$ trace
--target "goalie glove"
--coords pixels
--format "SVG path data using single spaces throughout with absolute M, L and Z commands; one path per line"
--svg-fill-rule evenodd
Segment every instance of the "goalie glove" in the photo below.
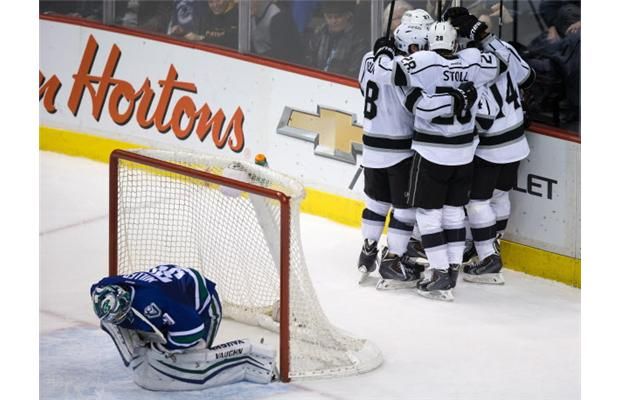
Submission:
M 391 59 L 393 59 L 395 55 L 396 49 L 393 37 L 386 37 L 384 36 L 377 39 L 373 47 L 374 59 L 377 60 L 379 56 L 384 55 L 388 56 Z

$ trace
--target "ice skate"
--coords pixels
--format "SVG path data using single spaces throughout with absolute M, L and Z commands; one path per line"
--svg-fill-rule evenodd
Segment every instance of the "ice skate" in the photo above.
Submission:
M 378 264 L 377 255 L 378 254 L 377 241 L 365 239 L 359 258 L 358 263 L 358 270 L 362 273 L 358 283 L 363 283 L 367 279 L 368 275 L 376 269 Z
M 478 259 L 478 255 L 474 244 L 472 240 L 467 240 L 465 244 L 465 250 L 463 256 L 463 261 L 462 259 L 463 264 L 473 264 L 479 261 Z
M 494 251 L 497 253 L 495 254 L 501 255 L 500 251 L 501 249 L 500 242 L 501 237 L 499 234 L 494 241 L 493 243 Z
M 448 271 L 449 273 L 451 288 L 454 288 L 457 284 L 460 267 L 460 264 L 450 264 Z
M 378 282 L 376 288 L 379 290 L 389 290 L 405 288 L 414 288 L 424 269 L 423 264 L 415 264 L 411 266 L 405 265 L 402 261 L 400 256 L 389 252 L 388 248 L 386 246 L 382 252 L 381 261 L 379 271 L 381 278 Z
M 504 284 L 505 281 L 501 272 L 502 266 L 501 257 L 497 254 L 492 254 L 480 262 L 472 265 L 465 265 L 463 271 L 463 280 L 474 283 L 495 284 Z
M 408 242 L 407 249 L 405 255 L 410 258 L 417 259 L 415 258 L 427 259 L 424 249 L 421 242 L 415 238 L 411 237 Z
M 442 270 L 433 268 L 428 270 L 425 274 L 426 275 L 424 279 L 418 282 L 417 289 L 418 294 L 424 297 L 436 300 L 449 301 L 453 301 L 454 297 L 452 293 L 452 283 L 449 270 Z

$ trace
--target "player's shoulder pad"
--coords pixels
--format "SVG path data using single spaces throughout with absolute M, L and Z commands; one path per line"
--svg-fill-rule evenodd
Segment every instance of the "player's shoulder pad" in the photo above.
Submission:
M 473 48 L 467 48 L 462 50 L 461 50 L 457 53 L 458 57 L 464 61 L 464 62 L 472 64 L 479 63 L 481 58 L 481 54 L 482 54 L 479 49 Z

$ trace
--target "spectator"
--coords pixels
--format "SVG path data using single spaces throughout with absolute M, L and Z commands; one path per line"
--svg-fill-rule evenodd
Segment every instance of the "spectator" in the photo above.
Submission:
M 238 20 L 239 16 L 237 3 L 233 0 L 207 0 L 208 6 L 204 21 L 204 42 L 235 49 L 238 47 Z
M 250 4 L 251 18 L 251 51 L 256 54 L 276 59 L 294 63 L 298 63 L 302 61 L 302 52 L 300 35 L 290 14 L 286 9 L 279 7 L 274 1 L 260 0 L 252 0 Z
M 580 1 L 556 1 L 542 0 L 539 7 L 540 14 L 548 27 L 547 32 L 547 40 L 554 43 L 569 34 L 578 32 L 580 29 Z
M 307 62 L 312 66 L 327 72 L 355 77 L 357 76 L 361 59 L 370 46 L 365 39 L 355 31 L 353 22 L 355 2 L 347 1 L 330 1 L 321 4 L 321 9 L 324 19 L 324 23 L 318 27 L 311 39 L 306 54 Z
M 560 82 L 560 92 L 543 87 L 535 88 L 542 94 L 543 98 L 533 99 L 535 104 L 541 104 L 541 111 L 554 113 L 554 123 L 564 125 L 572 130 L 579 120 L 580 106 L 580 11 L 579 2 L 563 1 L 548 1 L 542 0 L 539 10 L 548 26 L 548 30 L 535 38 L 528 47 L 528 55 L 532 60 L 527 60 L 535 70 L 538 76 L 536 85 L 543 85 L 547 82 L 553 83 Z M 544 100 L 552 95 L 554 99 L 550 107 L 545 105 Z M 532 110 L 534 114 L 538 110 Z
M 300 34 L 304 34 L 309 24 L 312 19 L 315 12 L 318 7 L 320 2 L 317 0 L 291 0 L 290 3 L 291 14 L 295 22 L 297 29 Z
M 188 40 L 198 41 L 206 38 L 202 33 L 204 25 L 204 20 L 206 13 L 207 5 L 204 1 L 186 0 L 174 0 L 172 14 L 167 33 L 172 36 L 182 37 Z
M 102 1 L 87 1 L 89 0 L 73 1 L 64 0 L 60 1 L 55 1 L 39 0 L 39 12 L 42 14 L 51 15 L 58 14 L 67 16 L 102 21 L 103 8 Z
M 115 1 L 116 17 L 117 15 L 116 23 L 123 26 L 131 28 L 135 28 L 155 33 L 165 34 L 167 30 L 167 26 L 172 8 L 172 0 L 149 1 L 141 0 L 131 0 L 127 1 Z
M 390 28 L 390 32 L 392 32 L 400 25 L 402 16 L 405 12 L 414 8 L 408 1 L 402 0 L 396 0 L 394 5 L 394 9 Z M 385 8 L 383 13 L 382 26 L 382 35 L 385 35 L 386 30 L 388 21 L 391 4 L 387 3 L 389 4 Z

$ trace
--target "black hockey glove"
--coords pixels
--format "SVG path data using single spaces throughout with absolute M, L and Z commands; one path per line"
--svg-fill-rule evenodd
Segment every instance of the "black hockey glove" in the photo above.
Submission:
M 474 104 L 477 98 L 477 91 L 475 87 L 472 82 L 464 82 L 457 88 L 449 93 L 454 97 L 454 113 L 457 115 L 461 115 L 465 112 L 470 110 Z
M 451 18 L 451 22 L 457 31 L 459 36 L 461 37 L 479 41 L 486 37 L 487 33 L 486 31 L 488 28 L 487 24 L 483 22 L 478 20 L 475 16 L 471 15 L 463 15 Z
M 387 55 L 390 59 L 394 58 L 396 50 L 393 37 L 387 37 L 383 36 L 383 37 L 378 38 L 373 47 L 373 51 L 375 60 L 381 55 Z
M 452 7 L 447 9 L 444 13 L 442 17 L 442 21 L 449 21 L 451 17 L 452 18 L 469 15 L 469 12 L 467 8 L 463 7 Z

